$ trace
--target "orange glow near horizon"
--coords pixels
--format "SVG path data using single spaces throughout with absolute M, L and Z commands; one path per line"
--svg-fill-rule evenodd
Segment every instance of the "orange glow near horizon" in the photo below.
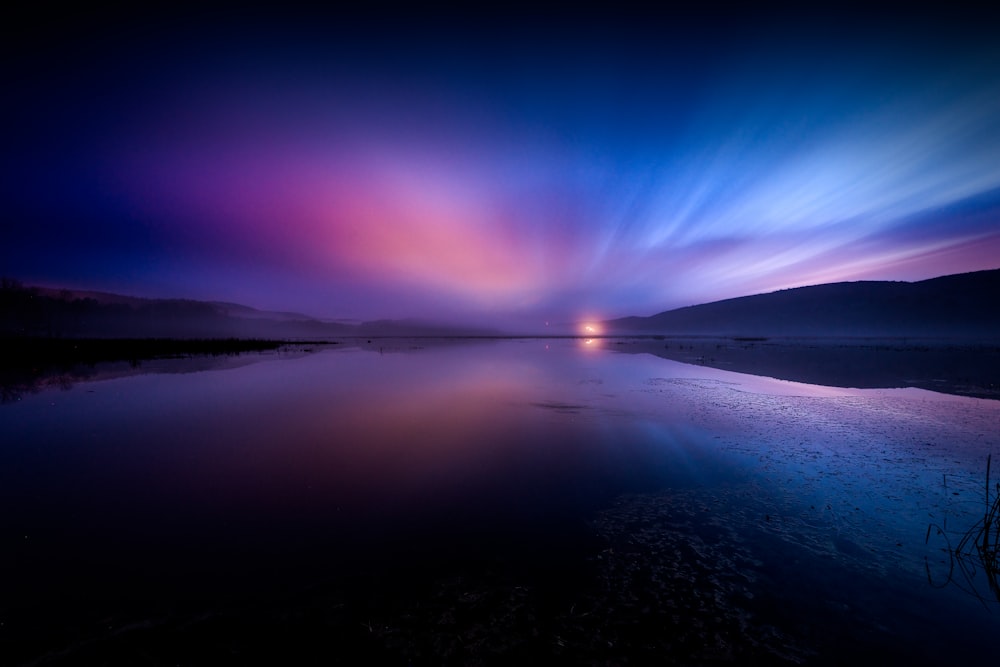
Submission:
M 578 335 L 588 337 L 599 336 L 603 334 L 603 329 L 596 321 L 584 321 L 577 326 L 577 331 Z
M 577 338 L 577 345 L 578 349 L 588 352 L 595 352 L 604 348 L 605 342 L 603 338 L 582 337 Z

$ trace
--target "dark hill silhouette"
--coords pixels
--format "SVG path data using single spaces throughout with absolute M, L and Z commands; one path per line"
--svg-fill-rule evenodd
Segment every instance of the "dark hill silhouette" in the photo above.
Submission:
M 179 299 L 147 299 L 95 292 L 77 292 L 23 286 L 15 281 L 5 279 L 0 287 L 0 336 L 8 337 L 63 338 L 243 338 L 300 339 L 348 335 L 355 329 L 347 325 L 319 321 L 305 316 L 285 313 L 269 313 L 235 305 Z
M 737 298 L 671 310 L 648 317 L 628 317 L 605 322 L 607 334 L 644 334 L 783 337 L 808 336 L 839 337 L 962 337 L 994 340 L 1000 337 L 1000 269 L 942 276 L 918 282 L 862 281 L 825 284 Z
M 413 320 L 385 320 L 357 323 L 321 320 L 297 313 L 265 311 L 238 304 L 177 299 L 149 299 L 102 292 L 27 287 L 14 280 L 4 278 L 0 284 L 0 337 L 12 338 L 141 339 L 215 339 L 226 338 L 282 340 L 328 340 L 349 337 L 447 336 L 496 335 L 496 331 Z

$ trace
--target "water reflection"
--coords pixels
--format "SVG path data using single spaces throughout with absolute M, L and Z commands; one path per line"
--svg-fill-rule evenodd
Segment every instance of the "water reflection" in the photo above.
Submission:
M 0 636 L 18 664 L 63 650 L 68 662 L 104 661 L 135 645 L 147 656 L 220 658 L 235 649 L 249 661 L 288 659 L 289 644 L 312 656 L 338 637 L 337 651 L 355 650 L 373 660 L 455 664 L 532 655 L 573 663 L 669 660 L 698 663 L 723 653 L 757 663 L 852 658 L 871 652 L 905 656 L 916 664 L 952 656 L 952 641 L 976 658 L 990 620 L 974 600 L 926 585 L 928 523 L 970 526 L 981 509 L 982 463 L 999 445 L 1000 403 L 908 389 L 862 390 L 808 385 L 615 351 L 625 347 L 608 338 L 464 342 L 461 346 L 414 340 L 344 346 L 212 372 L 136 375 L 77 385 L 71 391 L 34 393 L 0 409 L 0 488 L 8 511 L 0 515 L 5 571 L 18 573 L 0 595 Z M 138 636 L 107 631 L 114 627 L 144 627 Z
M 685 363 L 817 385 L 862 388 L 891 388 L 914 387 L 947 393 L 995 399 L 1000 398 L 1000 345 L 942 339 L 924 340 L 889 339 L 740 339 L 688 338 L 674 339 L 657 337 L 613 339 L 613 348 L 619 352 L 649 354 Z

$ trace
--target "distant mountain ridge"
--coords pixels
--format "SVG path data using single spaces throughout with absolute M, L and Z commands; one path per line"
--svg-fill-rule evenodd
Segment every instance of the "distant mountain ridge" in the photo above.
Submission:
M 389 320 L 355 323 L 321 320 L 297 313 L 264 311 L 240 304 L 179 299 L 152 299 L 102 292 L 30 287 L 5 279 L 0 286 L 0 337 L 81 338 L 251 338 L 277 340 L 325 340 L 349 337 L 487 335 L 495 332 L 467 327 L 458 327 L 416 320 Z
M 604 322 L 606 334 L 653 334 L 676 335 L 872 337 L 954 337 L 1000 339 L 1000 268 L 946 276 L 915 282 L 873 281 L 831 283 L 736 298 L 670 310 L 648 317 L 627 317 Z
M 1000 341 L 1000 269 L 944 276 L 917 282 L 871 281 L 831 283 L 736 298 L 670 310 L 648 317 L 627 317 L 603 322 L 606 335 L 692 335 L 742 337 L 955 337 Z M 350 337 L 410 336 L 482 336 L 505 335 L 500 331 L 472 326 L 459 326 L 416 320 L 382 320 L 364 323 L 321 320 L 297 313 L 264 311 L 240 304 L 179 299 L 150 299 L 109 293 L 24 286 L 6 278 L 0 285 L 0 336 L 90 338 L 256 338 L 276 340 L 322 340 Z

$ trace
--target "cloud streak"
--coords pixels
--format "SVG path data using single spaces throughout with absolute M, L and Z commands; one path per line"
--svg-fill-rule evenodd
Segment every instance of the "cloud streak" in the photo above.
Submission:
M 863 41 L 849 58 L 831 57 L 829 41 L 796 40 L 719 42 L 717 52 L 683 71 L 684 56 L 697 57 L 693 42 L 636 50 L 603 48 L 588 56 L 586 41 L 565 40 L 558 55 L 530 63 L 494 46 L 448 50 L 448 41 L 429 54 L 392 51 L 373 60 L 371 50 L 349 47 L 331 53 L 300 48 L 270 51 L 242 42 L 197 70 L 184 60 L 151 72 L 142 90 L 118 106 L 76 99 L 96 123 L 78 132 L 62 128 L 73 149 L 61 165 L 45 160 L 57 152 L 34 146 L 37 168 L 21 171 L 19 192 L 6 194 L 9 209 L 35 216 L 42 234 L 85 219 L 93 226 L 93 252 L 113 236 L 134 238 L 130 257 L 111 255 L 107 270 L 82 273 L 46 266 L 40 238 L 6 233 L 5 263 L 29 277 L 210 298 L 242 298 L 262 307 L 293 307 L 327 317 L 470 317 L 528 322 L 578 318 L 583 312 L 619 316 L 804 284 L 865 278 L 914 279 L 995 266 L 1000 248 L 997 214 L 1000 204 L 1000 77 L 982 63 L 998 49 L 972 40 L 963 48 L 923 54 L 911 43 L 898 53 Z M 469 55 L 468 67 L 439 57 Z M 114 267 L 131 266 L 124 281 Z

